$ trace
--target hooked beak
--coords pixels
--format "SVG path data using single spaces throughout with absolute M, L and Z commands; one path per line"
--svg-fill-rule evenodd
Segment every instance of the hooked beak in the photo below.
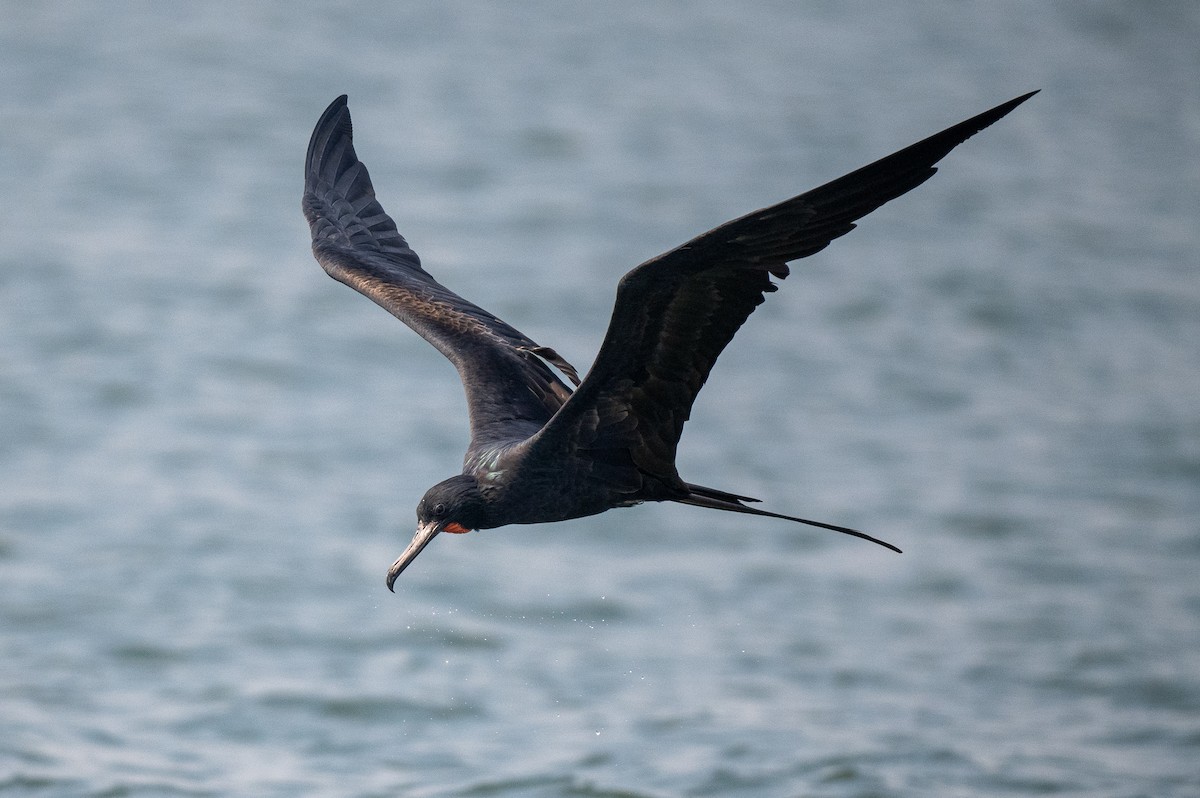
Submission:
M 418 527 L 411 542 L 400 556 L 391 566 L 388 571 L 386 582 L 389 591 L 394 592 L 393 585 L 400 574 L 418 555 L 441 530 L 436 523 L 431 522 Z

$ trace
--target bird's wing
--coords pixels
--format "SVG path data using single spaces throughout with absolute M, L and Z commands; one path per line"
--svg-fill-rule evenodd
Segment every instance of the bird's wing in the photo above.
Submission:
M 769 277 L 786 278 L 788 262 L 816 253 L 855 227 L 854 222 L 887 202 L 915 188 L 936 172 L 934 165 L 960 143 L 1010 112 L 1033 92 L 1003 104 L 809 192 L 729 222 L 633 269 L 621 279 L 610 324 L 595 363 L 572 397 L 529 445 L 548 453 L 569 454 L 586 463 L 594 478 L 606 479 L 615 490 L 637 491 L 639 480 L 629 467 L 679 486 L 674 464 L 677 444 L 694 401 L 720 353 L 766 294 L 778 288 Z
M 344 94 L 329 106 L 316 125 L 307 152 L 302 208 L 310 226 L 315 258 L 332 277 L 362 293 L 406 323 L 454 363 L 464 384 L 469 410 L 473 448 L 529 436 L 551 418 L 572 392 L 546 365 L 548 361 L 578 384 L 575 370 L 551 349 L 542 347 L 506 323 L 441 285 L 421 267 L 420 261 L 377 200 L 365 165 L 358 160 L 353 146 L 350 116 Z

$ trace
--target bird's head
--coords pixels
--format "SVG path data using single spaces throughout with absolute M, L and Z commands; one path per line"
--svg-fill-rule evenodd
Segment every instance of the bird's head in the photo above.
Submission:
M 387 576 L 387 586 L 390 591 L 399 575 L 435 536 L 442 532 L 463 533 L 485 527 L 486 503 L 475 477 L 467 475 L 459 475 L 445 480 L 430 488 L 422 498 L 417 507 L 417 530 L 409 545 L 389 569 Z

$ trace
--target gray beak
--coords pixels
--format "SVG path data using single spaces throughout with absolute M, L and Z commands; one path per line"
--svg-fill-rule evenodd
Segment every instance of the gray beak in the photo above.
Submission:
M 389 590 L 394 592 L 393 587 L 395 581 L 401 573 L 418 555 L 441 530 L 436 524 L 432 522 L 426 525 L 419 526 L 411 542 L 400 556 L 390 567 L 387 574 L 386 584 Z

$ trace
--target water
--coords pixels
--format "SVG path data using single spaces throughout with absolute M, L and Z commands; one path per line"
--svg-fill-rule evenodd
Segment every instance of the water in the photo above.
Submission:
M 1200 15 L 1192 3 L 1052 5 L 1009 1 L 980 4 L 486 4 L 4 4 L 0 48 L 0 253 L 0 793 L 5 795 L 656 796 L 1193 796 L 1200 792 L 1200 226 Z M 589 363 L 606 323 L 616 278 L 632 265 L 732 216 L 790 196 L 1033 87 L 1044 92 L 951 156 L 934 179 L 794 271 L 718 363 L 685 435 L 680 466 L 687 479 L 761 497 L 769 508 L 858 526 L 901 545 L 904 556 L 811 529 L 672 506 L 436 540 L 388 595 L 383 572 L 409 538 L 418 494 L 457 469 L 467 437 L 462 398 L 453 372 L 429 346 L 315 266 L 298 206 L 306 138 L 327 101 L 348 91 L 363 155 L 387 207 L 434 274 L 582 367 Z

